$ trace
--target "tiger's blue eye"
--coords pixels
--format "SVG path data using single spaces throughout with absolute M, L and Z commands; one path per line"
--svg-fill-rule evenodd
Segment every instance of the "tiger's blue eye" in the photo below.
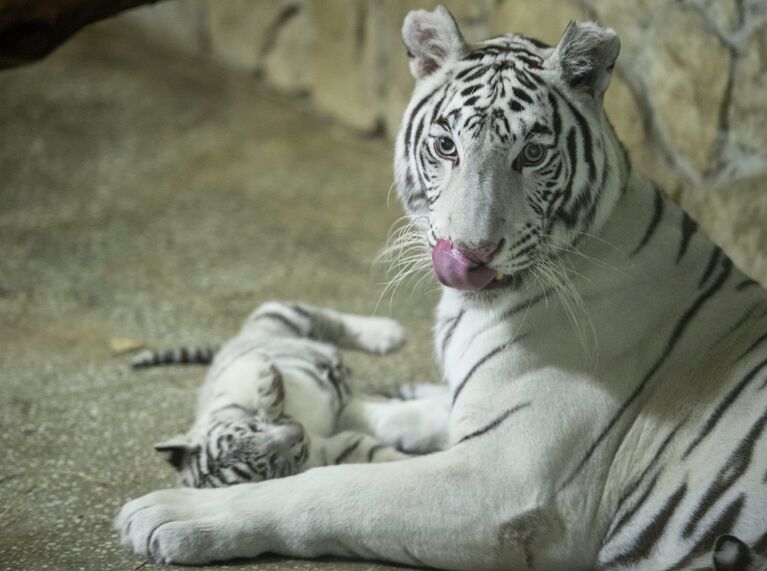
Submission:
M 546 150 L 541 144 L 535 143 L 527 143 L 523 149 L 521 154 L 522 164 L 525 166 L 534 166 L 540 164 L 544 159 L 546 155 Z
M 450 137 L 445 136 L 436 137 L 434 144 L 434 149 L 437 155 L 442 158 L 448 160 L 454 160 L 457 156 L 457 149 L 455 143 Z

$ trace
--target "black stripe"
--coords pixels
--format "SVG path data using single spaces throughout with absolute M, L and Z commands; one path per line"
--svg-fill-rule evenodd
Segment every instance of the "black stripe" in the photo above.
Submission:
M 740 478 L 747 470 L 751 463 L 754 447 L 757 443 L 767 421 L 767 412 L 766 410 L 753 426 L 724 464 L 693 512 L 683 531 L 682 537 L 688 540 L 695 532 L 698 525 L 703 518 L 716 503 Z
M 753 545 L 752 548 L 757 554 L 762 555 L 767 555 L 767 532 L 763 533 Z
M 673 350 L 689 324 L 708 299 L 716 293 L 723 285 L 731 273 L 732 267 L 731 261 L 726 257 L 722 263 L 722 270 L 716 282 L 703 292 L 685 312 L 676 324 L 663 352 L 633 391 L 610 420 L 602 431 L 591 445 L 579 463 L 561 485 L 560 489 L 564 489 L 574 480 L 603 441 L 622 416 L 641 394 L 650 380 L 666 360 Z
M 760 285 L 759 284 L 758 282 L 752 279 L 746 279 L 737 285 L 736 288 L 737 291 L 741 291 L 748 288 L 756 286 Z
M 667 526 L 687 492 L 687 484 L 683 482 L 667 500 L 659 512 L 650 518 L 650 522 L 639 534 L 634 544 L 626 553 L 614 558 L 603 566 L 607 568 L 615 566 L 631 566 L 643 560 L 651 553 L 653 548 L 661 538 Z
M 648 464 L 638 477 L 634 479 L 626 487 L 624 492 L 618 501 L 617 506 L 615 511 L 616 515 L 620 512 L 625 502 L 631 497 L 654 467 L 658 464 L 659 460 L 671 442 L 687 419 L 687 416 L 674 427 L 661 444 Z M 618 530 L 624 523 L 625 513 L 618 524 L 612 524 L 616 528 L 610 530 L 605 541 L 608 541 Z M 658 473 L 653 479 L 653 483 L 657 479 Z
M 681 228 L 682 236 L 676 259 L 677 263 L 683 258 L 687 250 L 690 241 L 693 235 L 698 230 L 698 224 L 685 212 L 683 212 L 683 216 Z
M 452 405 L 454 406 L 460 394 L 470 379 L 479 368 L 488 361 L 512 345 L 515 340 L 510 340 L 496 347 L 486 354 L 474 364 L 457 387 L 455 393 L 453 394 Z
M 661 193 L 656 186 L 655 191 L 654 210 L 653 215 L 642 239 L 638 246 L 629 255 L 633 256 L 639 252 L 649 241 L 656 230 L 659 223 L 663 215 L 664 203 Z
M 758 338 L 740 355 L 739 359 L 741 359 L 753 350 L 764 341 L 767 337 L 767 331 Z
M 226 467 L 233 472 L 240 480 L 249 482 L 253 480 L 253 474 L 245 470 L 236 464 L 231 465 Z
M 551 292 L 547 290 L 527 301 L 518 304 L 503 312 L 497 320 L 499 322 L 506 321 L 521 311 L 526 310 L 545 299 L 548 299 L 548 296 Z
M 289 305 L 290 308 L 301 316 L 313 322 L 314 315 L 296 303 L 294 303 Z
M 755 376 L 767 365 L 767 358 L 753 368 L 722 400 L 704 424 L 700 432 L 693 441 L 689 444 L 682 457 L 684 461 L 692 452 L 708 435 L 717 425 L 725 413 Z
M 414 122 L 418 115 L 421 109 L 438 91 L 444 87 L 442 84 L 433 90 L 427 95 L 414 107 L 409 119 L 404 138 L 404 150 L 405 156 L 409 155 L 411 144 L 410 139 Z
M 461 438 L 458 442 L 459 444 L 482 435 L 497 427 L 513 414 L 521 410 L 530 406 L 531 402 L 526 402 L 509 409 L 484 426 L 472 432 Z
M 603 545 L 609 542 L 633 517 L 645 503 L 650 496 L 656 485 L 660 475 L 660 473 L 656 473 L 645 488 L 644 492 L 640 496 L 635 503 L 622 514 L 618 520 L 614 519 L 611 527 L 603 543 Z M 616 517 L 618 512 L 616 510 Z
M 360 444 L 363 438 L 360 438 L 348 446 L 338 455 L 334 461 L 334 464 L 339 464 L 345 461 L 357 448 Z
M 695 544 L 685 557 L 669 568 L 665 571 L 679 571 L 688 567 L 690 563 L 698 557 L 702 555 L 710 552 L 716 538 L 732 531 L 745 503 L 745 497 L 742 493 L 726 507 L 720 516 L 700 538 Z
M 587 163 L 590 183 L 596 178 L 596 165 L 593 158 L 592 139 L 591 130 L 587 120 L 580 112 L 558 89 L 553 90 L 563 99 L 579 125 L 581 133 L 583 137 L 583 147 L 584 157 Z
M 567 149 L 569 161 L 569 171 L 567 180 L 564 188 L 562 192 L 563 200 L 560 208 L 560 212 L 565 220 L 565 223 L 570 227 L 573 223 L 572 219 L 565 215 L 564 206 L 569 203 L 572 193 L 578 161 L 577 155 L 576 132 L 575 128 L 571 127 L 568 132 L 567 137 Z
M 699 288 L 703 287 L 713 272 L 717 264 L 722 253 L 721 248 L 715 246 L 712 251 L 706 268 L 699 282 L 698 287 Z
M 253 321 L 265 318 L 275 320 L 280 322 L 293 332 L 295 334 L 301 336 L 302 334 L 300 328 L 294 323 L 284 316 L 278 313 L 274 312 L 263 312 L 265 313 L 260 313 L 253 317 Z
M 512 87 L 512 91 L 514 96 L 526 103 L 531 104 L 533 103 L 533 99 L 530 96 L 526 91 L 516 87 Z
M 379 445 L 372 446 L 369 450 L 367 454 L 367 462 L 372 462 L 376 453 L 380 450 L 386 448 L 387 448 L 387 446 L 383 444 L 377 444 Z
M 441 345 L 441 357 L 444 362 L 445 354 L 446 350 L 453 335 L 465 312 L 463 308 L 458 314 L 458 315 L 453 318 L 451 323 L 443 338 Z
M 472 66 L 468 67 L 456 74 L 455 79 L 458 80 L 463 80 L 467 82 L 473 81 L 477 79 L 487 72 L 488 67 L 484 65 L 479 65 L 477 66 Z

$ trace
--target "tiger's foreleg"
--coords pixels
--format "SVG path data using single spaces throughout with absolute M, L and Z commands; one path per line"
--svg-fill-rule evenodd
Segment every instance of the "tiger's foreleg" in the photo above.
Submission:
M 395 562 L 406 565 L 454 569 L 527 569 L 525 547 L 516 543 L 530 538 L 523 533 L 503 536 L 503 522 L 508 521 L 510 502 L 522 506 L 529 502 L 521 489 L 515 493 L 513 483 L 504 482 L 500 471 L 476 469 L 490 460 L 479 446 L 466 450 L 453 449 L 436 454 L 381 464 L 351 464 L 319 468 L 291 477 L 218 489 L 173 489 L 157 491 L 125 504 L 116 521 L 123 542 L 137 553 L 165 563 L 200 564 L 242 557 L 255 557 L 267 552 L 306 558 L 329 555 Z M 497 496 L 486 491 L 503 488 L 505 501 L 499 504 Z

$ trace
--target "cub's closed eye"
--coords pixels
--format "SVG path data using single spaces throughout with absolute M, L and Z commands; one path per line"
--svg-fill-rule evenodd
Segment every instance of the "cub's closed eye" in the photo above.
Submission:
M 457 148 L 454 141 L 449 136 L 440 136 L 435 139 L 434 144 L 434 152 L 440 157 L 444 159 L 454 161 L 457 157 Z
M 538 143 L 527 143 L 521 153 L 520 158 L 522 166 L 534 166 L 540 164 L 545 158 L 548 150 L 542 145 Z

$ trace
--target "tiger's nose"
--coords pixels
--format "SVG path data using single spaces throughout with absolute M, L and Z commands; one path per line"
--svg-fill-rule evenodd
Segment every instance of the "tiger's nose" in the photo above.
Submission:
M 481 241 L 474 243 L 469 243 L 457 241 L 453 246 L 464 256 L 475 263 L 484 264 L 489 263 L 497 252 L 503 240 L 499 242 Z

